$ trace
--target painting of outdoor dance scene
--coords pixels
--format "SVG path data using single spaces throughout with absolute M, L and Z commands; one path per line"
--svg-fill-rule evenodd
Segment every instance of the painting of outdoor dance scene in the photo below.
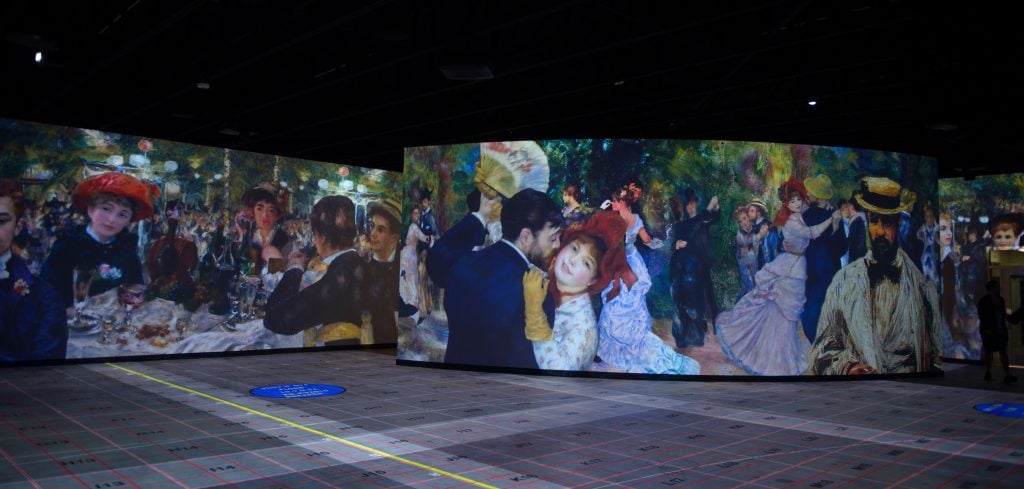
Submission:
M 381 170 L 173 142 L 151 138 L 0 119 L 0 361 L 11 362 L 395 343 L 398 306 L 398 256 L 401 221 L 401 174 Z
M 986 285 L 991 278 L 990 265 L 1001 260 L 1008 264 L 1024 265 L 1024 173 L 1001 175 L 978 176 L 973 179 L 943 179 L 939 181 L 939 201 L 942 207 L 925 224 L 922 234 L 933 235 L 939 252 L 940 294 L 942 320 L 943 358 L 962 360 L 983 360 L 984 344 L 977 304 L 987 294 Z M 1003 290 L 1003 297 L 1009 297 L 1021 291 Z
M 770 376 L 911 374 L 940 371 L 941 353 L 938 247 L 920 231 L 938 206 L 937 167 L 932 158 L 874 150 L 770 143 L 697 140 L 580 139 L 492 142 L 407 148 L 405 154 L 403 244 L 400 254 L 398 357 L 404 362 L 492 368 L 667 375 Z

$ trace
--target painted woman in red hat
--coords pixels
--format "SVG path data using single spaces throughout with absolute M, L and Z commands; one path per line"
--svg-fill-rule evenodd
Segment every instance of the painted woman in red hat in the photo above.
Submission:
M 147 218 L 153 214 L 152 200 L 160 194 L 158 188 L 126 174 L 110 172 L 90 177 L 78 184 L 72 195 L 72 206 L 88 215 L 89 221 L 86 225 L 73 229 L 64 237 L 56 241 L 41 270 L 41 277 L 53 285 L 59 292 L 64 305 L 69 306 L 73 303 L 72 282 L 74 268 L 79 267 L 95 269 L 96 273 L 89 290 L 89 295 L 96 295 L 122 284 L 143 283 L 143 267 L 137 251 L 137 236 L 127 231 L 129 224 Z
M 555 278 L 549 289 L 556 303 L 554 327 L 549 327 L 546 319 L 542 319 L 544 294 L 542 275 L 538 268 L 531 269 L 524 278 L 524 292 L 527 311 L 527 338 L 531 340 L 538 367 L 542 369 L 576 371 L 589 368 L 597 351 L 598 343 L 598 329 L 597 320 L 590 298 L 610 284 L 612 288 L 608 294 L 609 300 L 615 297 L 622 287 L 630 286 L 637 280 L 626 261 L 622 238 L 626 231 L 626 223 L 616 212 L 599 211 L 564 231 L 562 237 L 563 243 L 548 271 L 548 276 Z
M 799 326 L 800 315 L 806 300 L 805 293 L 807 266 L 803 253 L 812 239 L 818 236 L 830 226 L 838 226 L 840 219 L 839 211 L 835 211 L 831 218 L 811 227 L 804 223 L 801 212 L 807 199 L 807 192 L 800 179 L 790 178 L 778 190 L 783 205 L 772 224 L 781 227 L 787 251 L 766 265 L 755 276 L 755 288 L 743 295 L 732 310 L 719 314 L 715 321 L 715 330 L 724 353 L 737 365 L 752 375 L 802 375 L 807 368 L 806 354 L 810 347 L 808 340 L 800 334 Z

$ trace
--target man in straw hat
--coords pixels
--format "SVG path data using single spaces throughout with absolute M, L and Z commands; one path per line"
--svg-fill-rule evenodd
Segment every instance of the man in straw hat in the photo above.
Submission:
M 938 325 L 940 320 L 939 303 L 934 285 L 927 282 L 897 241 L 901 214 L 909 205 L 908 194 L 898 183 L 886 178 L 864 177 L 855 199 L 867 214 L 870 248 L 867 255 L 851 263 L 837 273 L 827 291 L 818 326 L 818 336 L 813 346 L 811 368 L 814 374 L 845 375 L 924 372 L 938 368 L 941 345 Z
M 370 308 L 374 344 L 395 343 L 398 305 L 398 255 L 399 233 L 401 226 L 401 212 L 398 204 L 389 199 L 379 202 L 374 202 L 369 205 L 368 214 L 370 225 L 368 245 L 370 252 L 369 261 L 369 279 L 367 284 L 370 290 L 369 310 Z
M 753 234 L 760 236 L 760 242 L 757 252 L 757 270 L 761 269 L 768 263 L 775 259 L 780 250 L 781 243 L 778 234 L 775 229 L 767 219 L 768 213 L 767 207 L 763 201 L 759 199 L 753 199 L 747 206 L 748 217 L 753 226 Z
M 828 228 L 817 237 L 811 240 L 804 252 L 807 266 L 807 278 L 805 290 L 806 300 L 801 317 L 803 331 L 809 342 L 814 343 L 819 316 L 825 297 L 825 293 L 835 274 L 841 267 L 841 257 L 848 251 L 846 236 L 840 222 L 835 222 L 833 226 Z M 807 209 L 801 213 L 806 225 L 813 226 L 830 219 L 834 210 L 829 201 L 834 195 L 831 179 L 827 175 L 821 174 L 803 180 L 808 196 Z

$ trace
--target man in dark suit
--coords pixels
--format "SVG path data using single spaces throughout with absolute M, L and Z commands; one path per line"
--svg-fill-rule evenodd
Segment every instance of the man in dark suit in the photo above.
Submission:
M 486 227 L 495 206 L 501 202 L 500 197 L 482 195 L 479 211 L 469 214 L 442 236 L 428 252 L 427 269 L 432 281 L 446 288 L 444 304 L 448 319 L 449 334 L 445 363 L 538 369 L 531 342 L 525 336 L 525 307 L 523 295 L 523 276 L 533 265 L 546 271 L 548 263 L 560 244 L 561 216 L 559 206 L 544 193 L 528 188 L 518 192 L 504 204 L 501 211 L 502 240 L 478 251 L 471 250 L 484 242 Z M 550 323 L 554 316 L 553 301 L 545 301 L 545 312 Z
M 23 259 L 12 252 L 11 246 L 20 220 L 25 210 L 24 195 L 20 184 L 10 179 L 0 179 L 0 363 L 23 361 L 66 358 L 68 331 L 65 308 L 57 290 L 47 282 L 32 275 Z
M 841 258 L 848 250 L 846 237 L 843 228 L 833 224 L 809 243 L 804 253 L 806 258 L 807 278 L 805 290 L 806 302 L 801 317 L 801 321 L 805 335 L 810 343 L 814 343 L 819 318 L 827 290 L 835 274 L 841 267 Z M 828 199 L 832 198 L 833 192 L 831 181 L 826 175 L 821 174 L 804 179 L 804 183 L 808 196 L 808 208 L 801 214 L 806 226 L 814 226 L 830 219 L 834 211 Z
M 848 247 L 847 260 L 843 267 L 866 255 L 868 245 L 866 225 L 866 217 L 863 210 L 858 204 L 855 198 L 851 197 L 847 204 L 849 210 L 843 212 L 843 217 L 844 225 L 849 227 L 846 230 Z

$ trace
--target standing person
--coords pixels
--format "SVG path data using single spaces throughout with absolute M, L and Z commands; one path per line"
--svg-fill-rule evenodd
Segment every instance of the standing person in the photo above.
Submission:
M 417 244 L 417 252 L 419 261 L 420 279 L 419 288 L 422 301 L 421 310 L 429 314 L 434 308 L 434 285 L 426 273 L 427 252 L 431 244 L 437 240 L 440 233 L 432 207 L 432 193 L 430 189 L 425 188 L 420 191 L 420 206 L 421 214 L 419 227 L 423 234 L 429 238 L 425 241 L 421 240 Z
M 123 284 L 143 284 L 143 266 L 137 251 L 137 237 L 126 230 L 130 223 L 148 218 L 153 214 L 152 200 L 160 194 L 158 188 L 126 174 L 112 172 L 89 177 L 77 185 L 72 195 L 72 202 L 75 208 L 85 212 L 89 218 L 89 223 L 71 230 L 54 244 L 41 270 L 41 277 L 56 288 L 65 307 L 73 304 L 72 284 L 73 269 L 80 266 L 96 268 L 98 275 L 92 282 L 88 295 L 96 295 Z
M 562 212 L 563 219 L 567 227 L 582 224 L 594 210 L 583 206 L 580 202 L 581 195 L 578 186 L 570 184 L 564 187 L 561 193 L 561 197 L 564 205 Z
M 0 362 L 65 358 L 68 338 L 66 311 L 57 291 L 46 281 L 33 276 L 24 260 L 10 251 L 17 229 L 17 224 L 25 210 L 24 195 L 20 184 L 10 179 L 0 179 Z
M 422 232 L 419 226 L 421 215 L 421 208 L 415 204 L 410 210 L 410 224 L 406 234 L 404 245 L 400 253 L 400 279 L 399 290 L 402 303 L 399 308 L 407 306 L 414 308 L 416 312 L 411 311 L 406 314 L 399 314 L 403 317 L 413 315 L 418 322 L 427 316 L 428 312 L 425 308 L 426 303 L 421 296 L 425 291 L 421 286 L 421 274 L 426 274 L 418 258 L 417 248 L 420 242 L 429 242 L 431 238 Z
M 641 219 L 632 210 L 634 194 L 628 187 L 624 187 L 613 195 L 611 206 L 627 224 L 624 237 L 626 261 L 636 279 L 635 283 L 630 283 L 626 280 L 613 281 L 602 292 L 602 307 L 598 322 L 599 339 L 598 344 L 598 356 L 605 362 L 630 373 L 674 374 L 695 375 L 700 373 L 700 364 L 691 358 L 676 352 L 652 331 L 652 320 L 647 306 L 646 295 L 652 287 L 652 279 L 635 244 L 639 237 L 642 242 L 646 234 Z
M 848 201 L 849 209 L 849 217 L 844 218 L 849 222 L 849 228 L 847 231 L 848 241 L 848 247 L 847 262 L 845 266 L 866 255 L 868 248 L 866 217 L 861 207 L 856 200 L 855 195 L 851 195 L 851 199 Z
M 938 233 L 938 229 L 935 212 L 930 203 L 926 201 L 923 207 L 924 217 L 924 222 L 917 231 L 917 237 L 923 244 L 923 250 L 921 260 L 922 272 L 927 280 L 931 280 L 934 283 L 939 284 L 941 280 L 936 262 L 936 258 L 938 251 L 936 244 Z
M 994 353 L 998 352 L 1004 374 L 1004 383 L 1008 384 L 1016 382 L 1018 379 L 1010 373 L 1010 366 L 1008 351 L 1008 333 L 1006 321 L 1017 323 L 1024 317 L 1024 307 L 1008 316 L 1005 301 L 1001 295 L 999 282 L 995 280 L 989 280 L 986 285 L 987 294 L 980 299 L 977 305 L 977 309 L 980 325 L 986 369 L 984 380 L 992 380 L 991 367 Z
M 815 339 L 818 321 L 825 293 L 835 274 L 841 267 L 841 257 L 848 252 L 847 237 L 838 224 L 824 229 L 821 234 L 811 240 L 804 252 L 807 270 L 807 279 L 805 288 L 806 300 L 801 316 L 801 324 L 807 340 L 812 343 Z M 807 207 L 802 216 L 805 224 L 811 227 L 832 219 L 834 211 L 829 201 L 833 195 L 832 183 L 827 175 L 820 174 L 805 179 L 803 183 L 807 191 Z
M 958 316 L 961 309 L 957 307 L 961 288 L 960 281 L 957 276 L 957 247 L 954 246 L 953 239 L 952 217 L 950 213 L 942 212 L 939 217 L 936 231 L 937 239 L 937 244 L 941 258 L 939 265 L 940 282 L 939 282 L 941 313 L 943 328 L 942 332 L 943 356 L 951 358 L 957 357 L 957 352 L 965 349 L 967 344 L 963 334 L 963 318 Z
M 732 310 L 724 312 L 716 318 L 715 327 L 719 342 L 725 355 L 751 375 L 802 375 L 807 367 L 806 354 L 810 343 L 800 335 L 798 324 L 800 313 L 806 299 L 805 288 L 807 277 L 807 265 L 804 253 L 811 240 L 840 222 L 839 212 L 835 211 L 830 219 L 809 227 L 803 220 L 802 212 L 807 193 L 803 183 L 795 178 L 789 178 L 779 189 L 779 197 L 784 204 L 772 224 L 781 227 L 786 250 L 756 274 L 756 288 L 744 295 Z
M 746 206 L 741 206 L 735 211 L 733 216 L 737 223 L 736 246 L 736 257 L 740 281 L 740 289 L 737 296 L 737 300 L 755 287 L 755 275 L 757 271 L 757 253 L 761 240 L 767 235 L 768 227 L 762 227 L 761 233 L 755 234 Z
M 683 220 L 674 224 L 672 232 L 674 242 L 670 265 L 672 298 L 675 306 L 672 331 L 677 348 L 703 346 L 709 323 L 717 316 L 717 308 L 711 276 L 713 262 L 710 245 L 709 227 L 720 220 L 720 211 L 717 196 L 712 197 L 706 209 L 698 211 L 699 199 L 694 189 L 687 189 L 684 193 L 685 208 Z
M 757 250 L 757 270 L 760 270 L 766 264 L 774 259 L 780 250 L 781 244 L 776 230 L 767 219 L 768 212 L 765 203 L 758 199 L 755 199 L 748 204 L 748 217 L 750 218 L 753 228 L 754 234 L 762 234 L 762 230 L 768 229 Z
M 369 280 L 367 286 L 369 290 L 369 309 L 371 314 L 372 334 L 372 343 L 376 344 L 395 343 L 397 339 L 397 314 L 399 303 L 399 266 L 398 255 L 399 231 L 401 224 L 401 211 L 397 204 L 389 200 L 371 203 L 367 213 L 370 225 L 368 245 L 370 252 L 368 259 L 369 271 Z
M 304 346 L 344 344 L 358 344 L 363 312 L 366 308 L 369 295 L 366 284 L 370 273 L 368 263 L 355 252 L 354 245 L 357 234 L 354 203 L 346 196 L 327 196 L 319 200 L 313 207 L 309 217 L 315 247 L 321 263 L 326 268 L 322 276 L 314 283 L 301 289 L 304 268 L 307 264 L 307 259 L 302 252 L 293 252 L 289 260 L 289 267 L 267 301 L 264 326 L 275 333 L 288 335 L 304 332 Z
M 635 283 L 635 278 L 627 263 L 622 241 L 627 225 L 616 212 L 599 211 L 583 222 L 564 231 L 561 248 L 547 273 L 555 278 L 549 290 L 556 303 L 554 327 L 550 327 L 543 311 L 543 303 L 548 283 L 538 268 L 532 268 L 523 279 L 526 308 L 526 337 L 533 342 L 533 350 L 540 369 L 576 371 L 589 369 L 598 348 L 598 324 L 590 298 L 610 284 L 612 288 L 607 295 L 610 301 L 620 292 L 620 288 Z
M 479 210 L 468 215 L 439 238 L 427 256 L 427 269 L 435 282 L 445 288 L 444 308 L 448 318 L 449 337 L 445 357 L 445 363 L 538 369 L 531 341 L 524 336 L 525 312 L 523 275 L 532 266 L 546 270 L 555 251 L 559 248 L 562 222 L 560 209 L 554 201 L 544 193 L 527 187 L 514 195 L 503 206 L 500 217 L 503 235 L 500 241 L 474 252 L 472 248 L 482 244 L 486 235 L 486 227 L 502 197 L 482 195 Z M 545 303 L 545 313 L 550 322 L 554 317 L 553 301 Z
M 813 346 L 811 370 L 814 374 L 843 375 L 926 372 L 938 368 L 941 354 L 940 311 L 936 287 L 927 281 L 905 251 L 899 247 L 898 234 L 901 213 L 909 206 L 908 195 L 897 182 L 881 177 L 864 177 L 855 199 L 867 212 L 868 234 L 872 242 L 868 254 L 839 271 L 828 289 L 819 324 L 818 337 Z

